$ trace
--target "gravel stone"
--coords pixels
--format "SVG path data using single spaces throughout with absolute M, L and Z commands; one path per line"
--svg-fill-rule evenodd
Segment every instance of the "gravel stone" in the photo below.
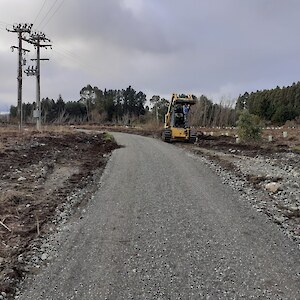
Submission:
M 126 147 L 115 150 L 101 178 L 99 190 L 90 201 L 82 218 L 65 224 L 55 236 L 57 243 L 57 256 L 44 271 L 34 277 L 34 284 L 28 284 L 26 289 L 22 291 L 19 299 L 54 299 L 58 300 L 67 299 L 219 299 L 299 299 L 299 250 L 296 243 L 286 235 L 285 231 L 274 223 L 273 216 L 283 216 L 291 200 L 280 195 L 273 198 L 263 188 L 256 189 L 243 178 L 226 171 L 216 163 L 212 163 L 203 157 L 194 155 L 167 143 L 143 137 L 115 133 L 116 140 Z M 263 168 L 263 160 L 258 156 L 257 161 L 261 168 L 252 169 L 253 163 L 246 160 L 241 164 L 241 168 L 247 165 L 249 173 L 264 176 L 268 174 L 279 177 L 279 173 Z

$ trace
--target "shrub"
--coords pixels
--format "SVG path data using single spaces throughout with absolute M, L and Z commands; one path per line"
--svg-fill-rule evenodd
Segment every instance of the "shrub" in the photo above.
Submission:
M 112 137 L 114 136 L 106 132 L 104 132 L 103 139 L 105 141 L 115 141 L 114 137 Z
M 237 122 L 238 131 L 238 135 L 241 141 L 246 141 L 248 142 L 253 141 L 257 141 L 261 139 L 261 132 L 262 132 L 260 124 L 260 120 L 258 116 L 251 114 L 250 114 L 248 110 L 245 110 L 240 113 L 239 118 Z

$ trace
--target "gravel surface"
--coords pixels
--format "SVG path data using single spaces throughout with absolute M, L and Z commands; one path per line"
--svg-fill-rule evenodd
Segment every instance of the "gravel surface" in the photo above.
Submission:
M 188 147 L 184 146 L 192 152 L 203 155 L 209 159 L 203 161 L 218 174 L 224 183 L 228 184 L 233 188 L 243 194 L 245 200 L 251 202 L 257 210 L 264 213 L 274 222 L 279 225 L 288 236 L 300 244 L 300 154 L 293 152 L 267 152 L 263 154 L 255 154 L 255 150 L 245 155 L 245 151 L 240 151 L 236 149 L 227 149 L 227 151 L 223 151 L 212 149 L 205 149 L 198 146 Z
M 126 147 L 114 151 L 99 184 L 99 189 L 83 212 L 80 218 L 64 225 L 57 234 L 52 237 L 50 251 L 44 255 L 54 257 L 46 268 L 37 275 L 27 279 L 22 292 L 15 299 L 147 299 L 299 299 L 300 254 L 296 242 L 288 238 L 281 229 L 253 207 L 257 194 L 252 194 L 251 189 L 245 194 L 244 187 L 236 188 L 238 179 L 213 166 L 204 158 L 160 141 L 144 137 L 115 133 L 116 141 Z

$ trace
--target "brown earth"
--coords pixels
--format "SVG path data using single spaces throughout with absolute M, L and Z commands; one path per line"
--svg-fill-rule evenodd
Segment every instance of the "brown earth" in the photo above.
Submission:
M 198 136 L 197 146 L 205 148 L 218 150 L 226 152 L 234 149 L 240 151 L 242 155 L 256 156 L 257 155 L 267 155 L 271 153 L 279 153 L 289 151 L 300 152 L 300 126 L 296 127 L 290 128 L 279 127 L 271 129 L 264 129 L 262 135 L 262 139 L 256 143 L 236 143 L 236 137 L 237 132 L 235 128 L 195 128 Z M 135 134 L 157 138 L 161 138 L 163 124 L 150 127 L 148 126 L 133 127 L 129 126 L 82 126 L 82 128 L 115 132 L 122 132 L 131 134 Z M 268 138 L 271 134 L 272 138 L 272 142 L 268 142 Z M 283 132 L 287 132 L 287 138 L 283 137 Z M 181 143 L 176 143 L 180 145 Z
M 66 203 L 70 201 L 70 195 L 77 190 L 87 189 L 87 194 L 75 205 L 81 205 L 97 188 L 94 175 L 103 168 L 107 160 L 106 156 L 114 149 L 118 147 L 107 135 L 98 131 L 116 131 L 160 138 L 161 134 L 161 128 L 152 128 L 112 126 L 89 126 L 82 127 L 93 131 L 89 134 L 81 132 L 26 132 L 20 133 L 13 130 L 0 131 L 0 239 L 0 293 L 5 292 L 8 296 L 13 295 L 16 284 L 25 274 L 35 272 L 34 268 L 29 268 L 23 257 L 32 250 L 33 245 L 38 244 L 39 239 L 52 231 L 57 224 L 53 221 L 56 215 L 64 211 Z M 280 130 L 270 130 L 265 132 L 263 141 L 256 144 L 236 144 L 235 139 L 235 131 L 222 129 L 201 129 L 197 130 L 199 138 L 196 144 L 178 144 L 217 162 L 224 168 L 236 173 L 240 172 L 229 157 L 220 155 L 222 153 L 241 157 L 245 156 L 250 157 L 262 156 L 269 158 L 292 151 L 300 155 L 297 151 L 300 145 L 299 128 L 291 129 L 288 133 L 288 138 L 283 138 Z M 266 179 L 249 175 L 245 178 L 254 185 L 258 185 Z M 266 138 L 271 133 L 274 137 L 274 141 L 270 144 Z M 295 161 L 289 163 L 295 165 Z
M 64 205 L 69 199 L 69 195 L 76 190 L 87 188 L 88 193 L 92 193 L 96 186 L 92 184 L 94 174 L 103 168 L 106 162 L 108 154 L 119 146 L 105 133 L 93 133 L 89 134 L 77 132 L 24 132 L 1 130 L 0 135 L 0 251 L 0 291 L 8 296 L 13 294 L 17 282 L 28 272 L 33 272 L 24 262 L 23 258 L 37 239 L 53 229 L 53 219 L 57 213 L 64 210 Z

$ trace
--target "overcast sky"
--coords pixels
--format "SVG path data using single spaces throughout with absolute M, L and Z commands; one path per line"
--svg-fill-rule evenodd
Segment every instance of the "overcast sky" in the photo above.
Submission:
M 193 93 L 198 96 L 205 94 L 215 102 L 237 98 L 240 93 L 289 85 L 300 80 L 300 40 L 299 36 L 300 22 L 300 1 L 295 0 L 109 0 L 0 0 L 0 111 L 7 111 L 11 104 L 17 105 L 17 51 L 11 52 L 10 45 L 17 45 L 17 34 L 7 32 L 6 27 L 10 28 L 14 23 L 25 22 L 34 23 L 33 28 L 43 32 L 52 40 L 53 50 L 42 49 L 42 58 L 50 58 L 50 62 L 41 62 L 41 96 L 56 99 L 60 93 L 64 100 L 79 100 L 79 90 L 88 84 L 103 89 L 122 89 L 131 85 L 135 90 L 145 92 L 149 98 L 155 94 L 167 97 L 173 92 Z M 35 98 L 35 78 L 23 76 L 23 102 L 33 102 Z M 24 42 L 24 47 L 32 51 L 25 57 L 31 65 L 30 59 L 36 55 L 33 47 Z

